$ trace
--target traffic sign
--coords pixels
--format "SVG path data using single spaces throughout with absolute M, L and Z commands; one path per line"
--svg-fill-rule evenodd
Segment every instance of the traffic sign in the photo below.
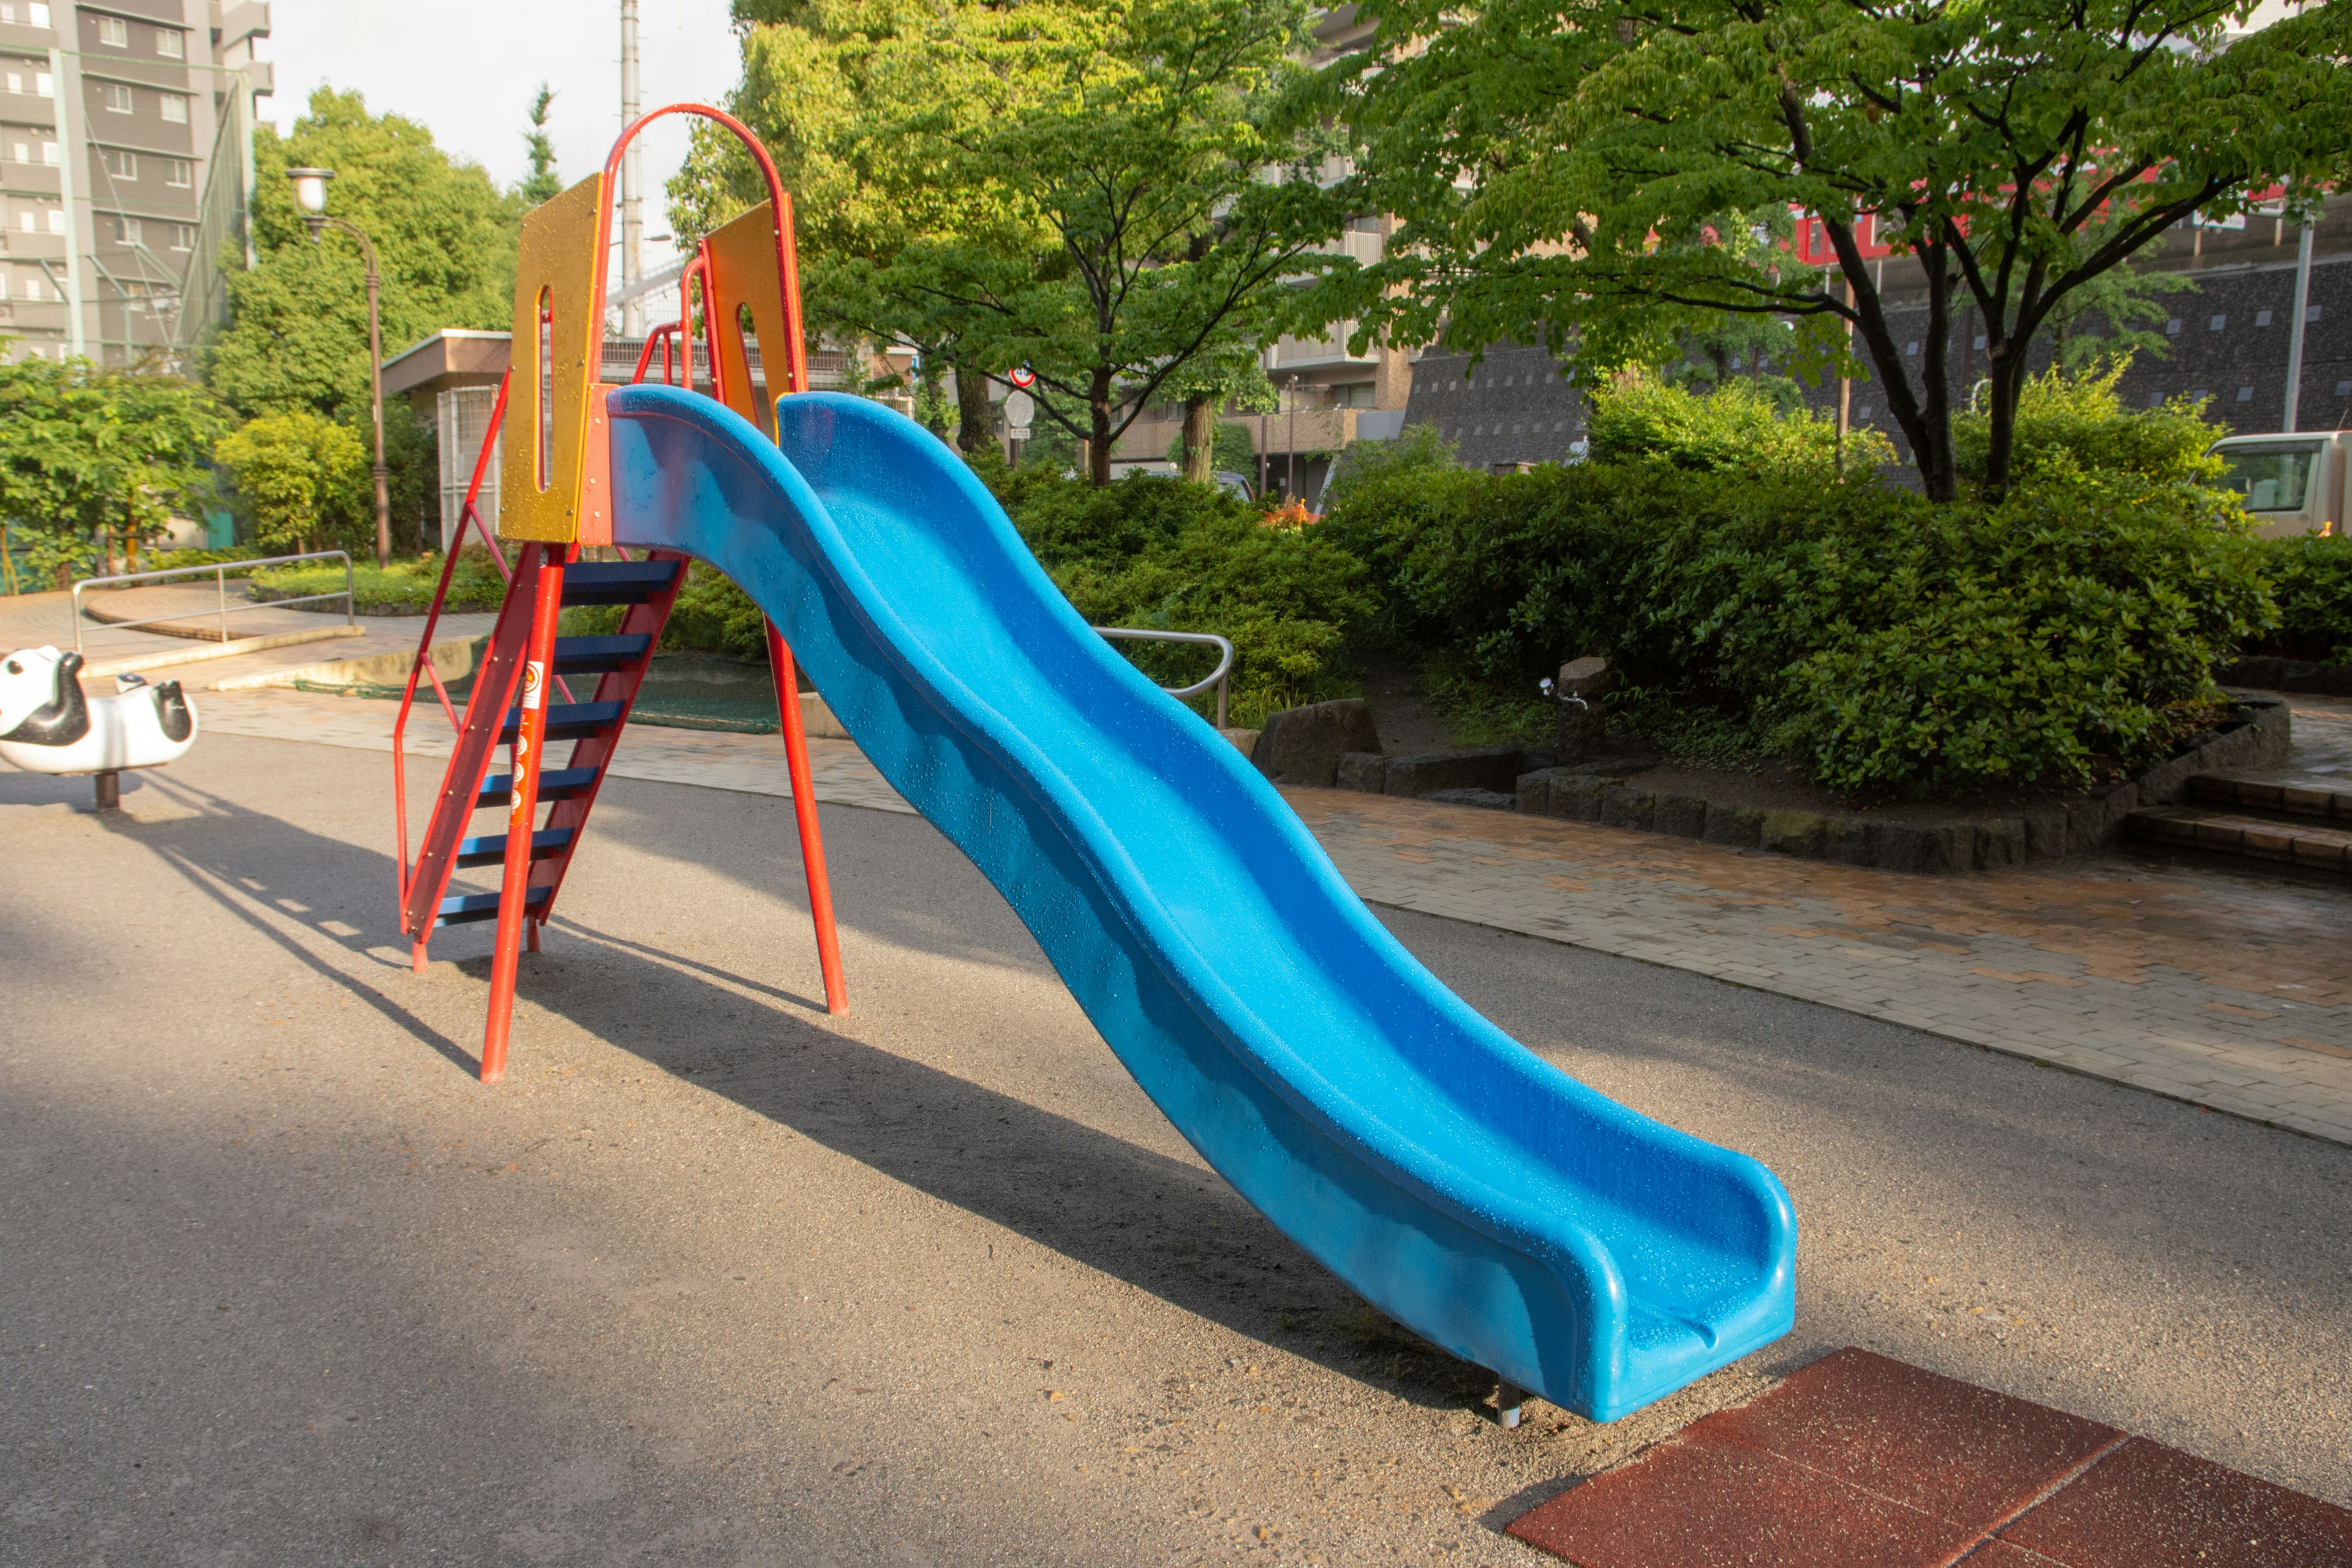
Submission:
M 1026 392 L 1015 391 L 1008 395 L 1003 405 L 1004 418 L 1009 427 L 1025 427 L 1032 425 L 1035 409 L 1034 400 Z
M 1015 388 L 1026 389 L 1034 385 L 1035 381 L 1034 373 L 1024 364 L 1011 371 L 1007 378 Z

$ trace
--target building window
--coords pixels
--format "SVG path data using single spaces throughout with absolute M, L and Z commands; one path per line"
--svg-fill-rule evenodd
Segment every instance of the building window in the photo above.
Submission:
M 2262 310 L 2257 311 L 2254 325 L 2258 327 L 2266 327 L 2272 324 L 2273 313 L 2270 310 Z
M 40 28 L 46 28 L 51 26 L 50 6 L 42 3 L 22 4 L 16 0 L 0 0 L 0 23 L 23 24 Z
M 126 150 L 106 148 L 100 150 L 100 159 L 103 169 L 111 177 L 121 180 L 135 180 L 138 176 L 138 163 L 135 153 Z
M 14 144 L 14 158 L 16 163 L 29 163 L 31 159 L 30 148 L 28 144 L 21 142 Z
M 41 162 L 47 166 L 57 166 L 59 162 L 58 143 L 52 141 L 41 143 Z
M 2236 395 L 2236 401 L 2240 403 L 2249 403 L 2253 399 L 2254 388 L 2250 385 L 2243 385 L 2239 388 Z
M 141 243 L 142 237 L 142 228 L 140 219 L 124 216 L 115 216 L 112 220 L 115 237 L 118 242 L 128 245 Z
M 0 270 L 0 301 L 8 299 L 8 285 L 9 274 L 4 270 Z
M 184 58 L 185 49 L 184 37 L 180 30 L 168 28 L 157 28 L 155 35 L 155 51 L 159 57 L 173 59 Z
M 2216 332 L 2223 331 L 2226 327 L 2227 316 L 2223 314 L 2216 314 L 2210 319 L 2209 325 L 2209 330 Z
M 131 88 L 122 84 L 109 82 L 100 83 L 102 106 L 107 111 L 127 115 L 133 111 L 133 100 Z
M 188 159 L 166 159 L 164 183 L 168 185 L 185 188 L 192 184 L 192 163 Z
M 119 17 L 100 16 L 97 20 L 97 38 L 101 45 L 116 47 L 127 47 L 129 40 L 127 23 Z
M 163 121 L 173 123 L 187 123 L 189 117 L 188 100 L 184 96 L 166 93 L 160 96 L 160 105 Z
M 2168 335 L 2179 337 L 2182 330 L 2183 323 L 2181 319 L 2174 318 L 2168 321 L 2165 330 Z
M 48 232 L 54 235 L 62 235 L 66 233 L 66 215 L 63 208 L 47 208 L 47 216 Z
M 184 252 L 192 250 L 195 240 L 195 228 L 193 225 L 175 223 L 170 226 L 170 248 L 174 251 Z

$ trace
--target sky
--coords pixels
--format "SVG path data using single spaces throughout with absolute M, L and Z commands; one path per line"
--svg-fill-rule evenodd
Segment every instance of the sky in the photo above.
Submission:
M 263 118 L 288 131 L 320 84 L 361 90 L 373 112 L 394 111 L 429 126 L 440 147 L 481 163 L 503 189 L 528 174 L 525 142 L 530 103 L 542 79 L 556 90 L 550 121 L 561 179 L 568 186 L 600 167 L 620 129 L 618 0 L 272 0 L 272 37 L 259 44 L 259 57 L 275 64 L 275 94 L 261 100 Z M 639 46 L 643 108 L 688 100 L 717 104 L 736 80 L 738 58 L 726 0 L 640 0 Z M 671 116 L 645 132 L 646 264 L 656 267 L 671 251 L 651 238 L 669 232 L 662 189 L 683 158 L 688 121 Z

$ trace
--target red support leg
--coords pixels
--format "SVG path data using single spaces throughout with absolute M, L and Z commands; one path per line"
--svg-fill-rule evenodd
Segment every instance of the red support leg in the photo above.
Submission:
M 421 936 L 414 940 L 412 947 L 412 971 L 419 975 L 426 973 L 428 965 L 426 940 Z
M 814 790 L 813 776 L 798 698 L 796 668 L 793 658 L 779 629 L 770 620 L 766 632 L 786 747 L 793 803 L 797 823 L 828 1014 L 841 1016 L 849 1011 Z
M 527 929 L 527 943 L 529 952 L 535 953 L 541 952 L 541 934 L 543 921 L 533 919 L 529 921 Z
M 503 1078 L 520 951 L 529 918 L 525 904 L 531 866 L 531 839 L 536 819 L 556 625 L 560 614 L 567 547 L 530 545 L 544 553 L 536 579 L 532 617 L 520 686 L 520 719 L 514 749 L 513 792 L 502 870 L 501 892 L 493 959 L 489 1008 L 480 1072 L 481 1082 L 493 1085 Z

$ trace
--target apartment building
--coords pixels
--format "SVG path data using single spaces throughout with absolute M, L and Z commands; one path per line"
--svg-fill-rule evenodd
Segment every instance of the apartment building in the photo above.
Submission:
M 223 243 L 247 245 L 255 100 L 274 87 L 268 64 L 255 58 L 255 44 L 269 36 L 269 5 L 214 0 L 0 0 L 0 328 L 10 357 L 80 355 L 112 365 L 155 354 L 182 359 L 205 325 L 221 319 L 225 299 L 215 272 Z

